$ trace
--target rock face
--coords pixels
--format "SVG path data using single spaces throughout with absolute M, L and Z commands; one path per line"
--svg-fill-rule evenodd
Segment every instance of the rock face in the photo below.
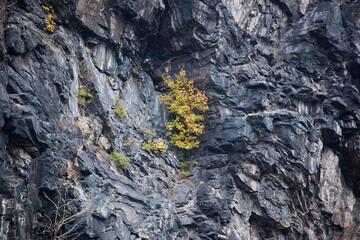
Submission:
M 156 0 L 152 1 L 74 0 L 41 1 L 37 0 L 5 1 L 0 2 L 0 192 L 0 239 L 54 239 L 55 228 L 59 230 L 58 235 L 70 233 L 58 239 L 165 239 L 360 239 L 360 203 L 360 1 L 346 0 L 321 1 L 317 0 Z M 140 148 L 149 137 L 147 131 L 156 130 L 157 138 L 169 139 L 166 125 L 169 117 L 161 102 L 159 85 L 162 75 L 177 74 L 183 68 L 208 97 L 210 110 L 206 112 L 206 133 L 202 135 L 200 147 L 184 154 L 172 146 L 164 153 L 153 154 Z M 131 163 L 123 172 L 107 158 L 112 151 L 124 152 Z M 55 8 L 56 26 L 53 33 L 46 32 L 44 4 Z M 197 161 L 190 169 L 190 176 L 184 179 L 178 171 L 180 161 Z M 117 99 L 127 112 L 127 117 L 118 119 L 113 112 Z M 79 104 L 81 88 L 92 95 Z M 60 217 L 73 217 L 73 221 L 59 222 Z

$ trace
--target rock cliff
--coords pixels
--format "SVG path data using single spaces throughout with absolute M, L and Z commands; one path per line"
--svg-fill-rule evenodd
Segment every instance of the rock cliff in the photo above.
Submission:
M 60 239 L 140 240 L 199 239 L 360 239 L 360 94 L 360 0 L 131 0 L 2 0 L 0 6 L 0 237 L 5 240 L 46 239 L 68 233 Z M 209 109 L 205 115 L 205 134 L 201 136 L 200 147 L 185 153 L 174 147 L 157 154 L 140 149 L 149 136 L 146 132 L 156 130 L 156 138 L 170 139 L 166 127 L 170 117 L 161 101 L 160 76 L 177 74 L 182 69 L 209 98 Z M 112 151 L 124 152 L 130 162 L 129 167 L 122 171 L 107 158 Z M 42 5 L 54 8 L 56 26 L 53 32 L 46 31 L 46 14 Z M 190 177 L 181 177 L 179 162 L 197 162 L 189 167 Z M 127 112 L 127 117 L 119 118 L 113 113 L 117 100 Z M 92 95 L 79 104 L 81 88 Z M 68 217 L 69 221 L 61 222 L 62 217 Z

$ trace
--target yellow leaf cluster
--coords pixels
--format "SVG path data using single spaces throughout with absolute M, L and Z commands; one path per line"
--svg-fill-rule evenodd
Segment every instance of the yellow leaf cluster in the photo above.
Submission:
M 168 145 L 162 140 L 161 139 L 156 142 L 151 139 L 148 140 L 148 141 L 143 144 L 142 148 L 143 150 L 155 153 L 164 152 L 168 149 Z
M 54 13 L 54 10 L 52 6 L 50 6 L 42 5 L 42 9 L 46 16 L 44 20 L 45 25 L 46 23 L 46 30 L 52 33 L 54 31 L 56 24 L 55 22 L 56 16 Z M 47 2 L 48 1 L 44 2 L 47 3 Z
M 188 79 L 184 70 L 182 69 L 179 74 L 173 79 L 169 76 L 163 77 L 163 79 L 165 86 L 168 91 L 161 97 L 166 107 L 170 113 L 174 113 L 175 119 L 167 124 L 167 128 L 173 132 L 170 143 L 171 143 L 180 148 L 186 149 L 188 150 L 199 146 L 198 136 L 204 133 L 204 127 L 203 123 L 204 119 L 203 115 L 198 113 L 204 112 L 208 109 L 207 102 L 208 100 L 205 94 L 194 86 L 194 81 Z

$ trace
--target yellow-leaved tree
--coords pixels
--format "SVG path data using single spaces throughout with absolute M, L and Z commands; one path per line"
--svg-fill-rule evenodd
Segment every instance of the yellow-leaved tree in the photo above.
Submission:
M 171 139 L 170 143 L 171 143 L 180 148 L 186 149 L 188 150 L 199 146 L 198 136 L 204 133 L 204 127 L 203 123 L 204 119 L 203 114 L 208 108 L 207 103 L 207 98 L 205 94 L 194 86 L 194 81 L 187 78 L 184 70 L 182 69 L 179 74 L 173 79 L 169 76 L 163 77 L 164 84 L 166 89 L 166 93 L 161 98 L 169 112 L 174 114 L 174 120 L 168 123 L 167 127 L 172 133 Z

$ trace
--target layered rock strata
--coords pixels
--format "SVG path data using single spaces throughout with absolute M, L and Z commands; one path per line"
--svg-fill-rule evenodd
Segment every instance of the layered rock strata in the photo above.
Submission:
M 64 223 L 59 229 L 59 235 L 68 232 L 68 239 L 288 239 L 359 239 L 360 155 L 360 96 L 360 2 L 347 0 L 322 1 L 318 0 L 185 0 L 124 1 L 108 0 L 63 0 L 43 2 L 39 0 L 8 0 L 0 2 L 0 217 L 0 238 L 5 240 L 26 239 L 49 239 L 54 232 L 56 210 L 66 198 L 66 213 L 58 212 L 61 216 L 74 217 L 74 221 Z M 156 130 L 157 138 L 170 139 L 165 126 L 170 118 L 161 101 L 160 76 L 177 74 L 182 68 L 208 96 L 210 109 L 205 114 L 206 132 L 201 138 L 200 147 L 184 154 L 174 147 L 157 154 L 145 151 L 140 148 L 148 138 L 147 130 Z M 131 163 L 123 172 L 107 156 L 114 151 L 124 152 Z M 56 16 L 54 32 L 46 32 L 46 15 L 41 5 L 51 5 Z M 180 161 L 198 162 L 188 169 L 191 175 L 185 179 L 178 170 Z M 113 110 L 118 100 L 127 112 L 127 118 L 117 118 Z M 79 89 L 86 89 L 91 95 L 79 106 Z

